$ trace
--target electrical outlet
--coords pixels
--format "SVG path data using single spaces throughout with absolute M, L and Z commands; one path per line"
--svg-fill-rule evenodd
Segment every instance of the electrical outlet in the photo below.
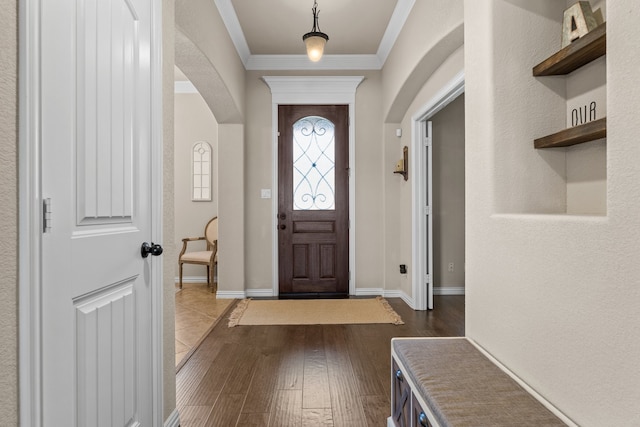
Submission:
M 448 265 L 448 271 L 450 272 L 454 272 L 454 263 L 452 262 L 451 261 Z

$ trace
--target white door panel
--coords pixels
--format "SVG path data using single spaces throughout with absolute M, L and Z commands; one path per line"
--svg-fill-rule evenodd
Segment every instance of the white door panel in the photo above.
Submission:
M 136 422 L 136 409 L 139 405 L 136 394 L 136 364 L 132 363 L 138 350 L 133 326 L 137 317 L 135 299 L 135 277 L 131 280 L 121 283 L 84 298 L 74 300 L 76 314 L 77 376 L 77 389 L 78 425 L 128 426 Z
M 153 415 L 152 311 L 153 285 L 160 282 L 151 275 L 153 258 L 141 258 L 141 242 L 151 240 L 152 225 L 151 220 L 151 90 L 152 0 L 60 0 L 42 2 L 42 196 L 51 199 L 51 231 L 42 235 L 43 421 L 43 425 L 112 426 L 152 425 Z
M 149 91 L 135 82 L 141 64 L 139 45 L 144 34 L 138 33 L 139 22 L 135 5 L 123 0 L 102 1 L 88 0 L 78 9 L 77 44 L 78 49 L 77 82 L 78 139 L 77 148 L 78 176 L 78 224 L 90 222 L 95 218 L 101 218 L 103 222 L 119 222 L 123 219 L 130 221 L 132 213 L 132 200 L 136 198 L 132 173 L 136 159 L 134 149 L 139 148 L 134 142 L 145 135 L 144 130 L 134 126 L 135 118 L 148 121 L 148 112 L 139 108 L 138 99 L 149 99 Z
M 425 196 L 423 213 L 424 217 L 425 243 L 424 249 L 425 253 L 423 279 L 426 283 L 427 295 L 427 309 L 434 309 L 433 298 L 433 219 L 432 211 L 433 201 L 433 168 L 432 145 L 432 121 L 426 121 L 425 126 L 425 134 L 423 147 L 424 157 L 424 177 L 426 181 L 425 186 L 426 193 Z

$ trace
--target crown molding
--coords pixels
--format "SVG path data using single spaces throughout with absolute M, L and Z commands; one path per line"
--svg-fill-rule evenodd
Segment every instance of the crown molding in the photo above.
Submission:
M 321 61 L 315 63 L 308 60 L 307 55 L 252 55 L 232 4 L 230 0 L 215 0 L 216 5 L 239 56 L 246 70 L 294 70 L 298 71 L 331 70 L 381 70 L 416 0 L 398 0 L 376 54 L 364 55 L 324 55 Z
M 364 76 L 263 76 L 262 79 L 269 87 L 272 93 L 272 102 L 275 104 L 337 104 L 341 103 L 350 104 L 354 103 L 356 90 L 360 83 L 364 80 Z
M 248 70 L 377 70 L 381 69 L 383 65 L 377 55 L 324 55 L 321 61 L 315 63 L 310 61 L 306 55 L 251 55 L 244 67 Z
M 220 14 L 230 36 L 240 58 L 245 66 L 251 54 L 238 19 L 232 4 L 230 0 L 215 0 L 215 4 Z
M 378 49 L 377 56 L 380 59 L 381 65 L 380 69 L 384 64 L 408 17 L 415 3 L 415 0 L 399 0 L 391 17 Z

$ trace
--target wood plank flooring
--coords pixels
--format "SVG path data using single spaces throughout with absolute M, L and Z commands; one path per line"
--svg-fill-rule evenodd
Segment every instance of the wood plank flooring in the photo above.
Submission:
M 184 283 L 183 289 L 176 292 L 175 297 L 175 339 L 176 367 L 179 367 L 182 362 L 202 340 L 217 319 L 223 315 L 233 300 L 223 299 L 217 299 L 216 294 L 211 292 L 205 283 Z
M 263 426 L 284 427 L 289 426 L 384 427 L 390 412 L 390 341 L 392 337 L 409 336 L 464 336 L 464 296 L 435 296 L 435 311 L 414 312 L 401 299 L 389 298 L 389 303 L 401 316 L 406 324 L 346 325 L 241 326 L 228 329 L 226 317 L 221 320 L 177 373 L 177 403 L 182 427 L 217 426 Z

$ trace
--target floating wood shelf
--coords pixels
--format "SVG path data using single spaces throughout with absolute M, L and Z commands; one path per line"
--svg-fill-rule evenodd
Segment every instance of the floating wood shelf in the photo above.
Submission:
M 533 76 L 539 76 L 563 75 L 568 74 L 586 64 L 606 54 L 606 24 L 605 22 L 579 39 L 562 49 L 533 68 Z
M 537 149 L 544 148 L 565 147 L 587 142 L 606 137 L 606 117 L 601 119 L 581 125 L 566 129 L 556 133 L 540 138 L 534 140 L 534 147 Z

